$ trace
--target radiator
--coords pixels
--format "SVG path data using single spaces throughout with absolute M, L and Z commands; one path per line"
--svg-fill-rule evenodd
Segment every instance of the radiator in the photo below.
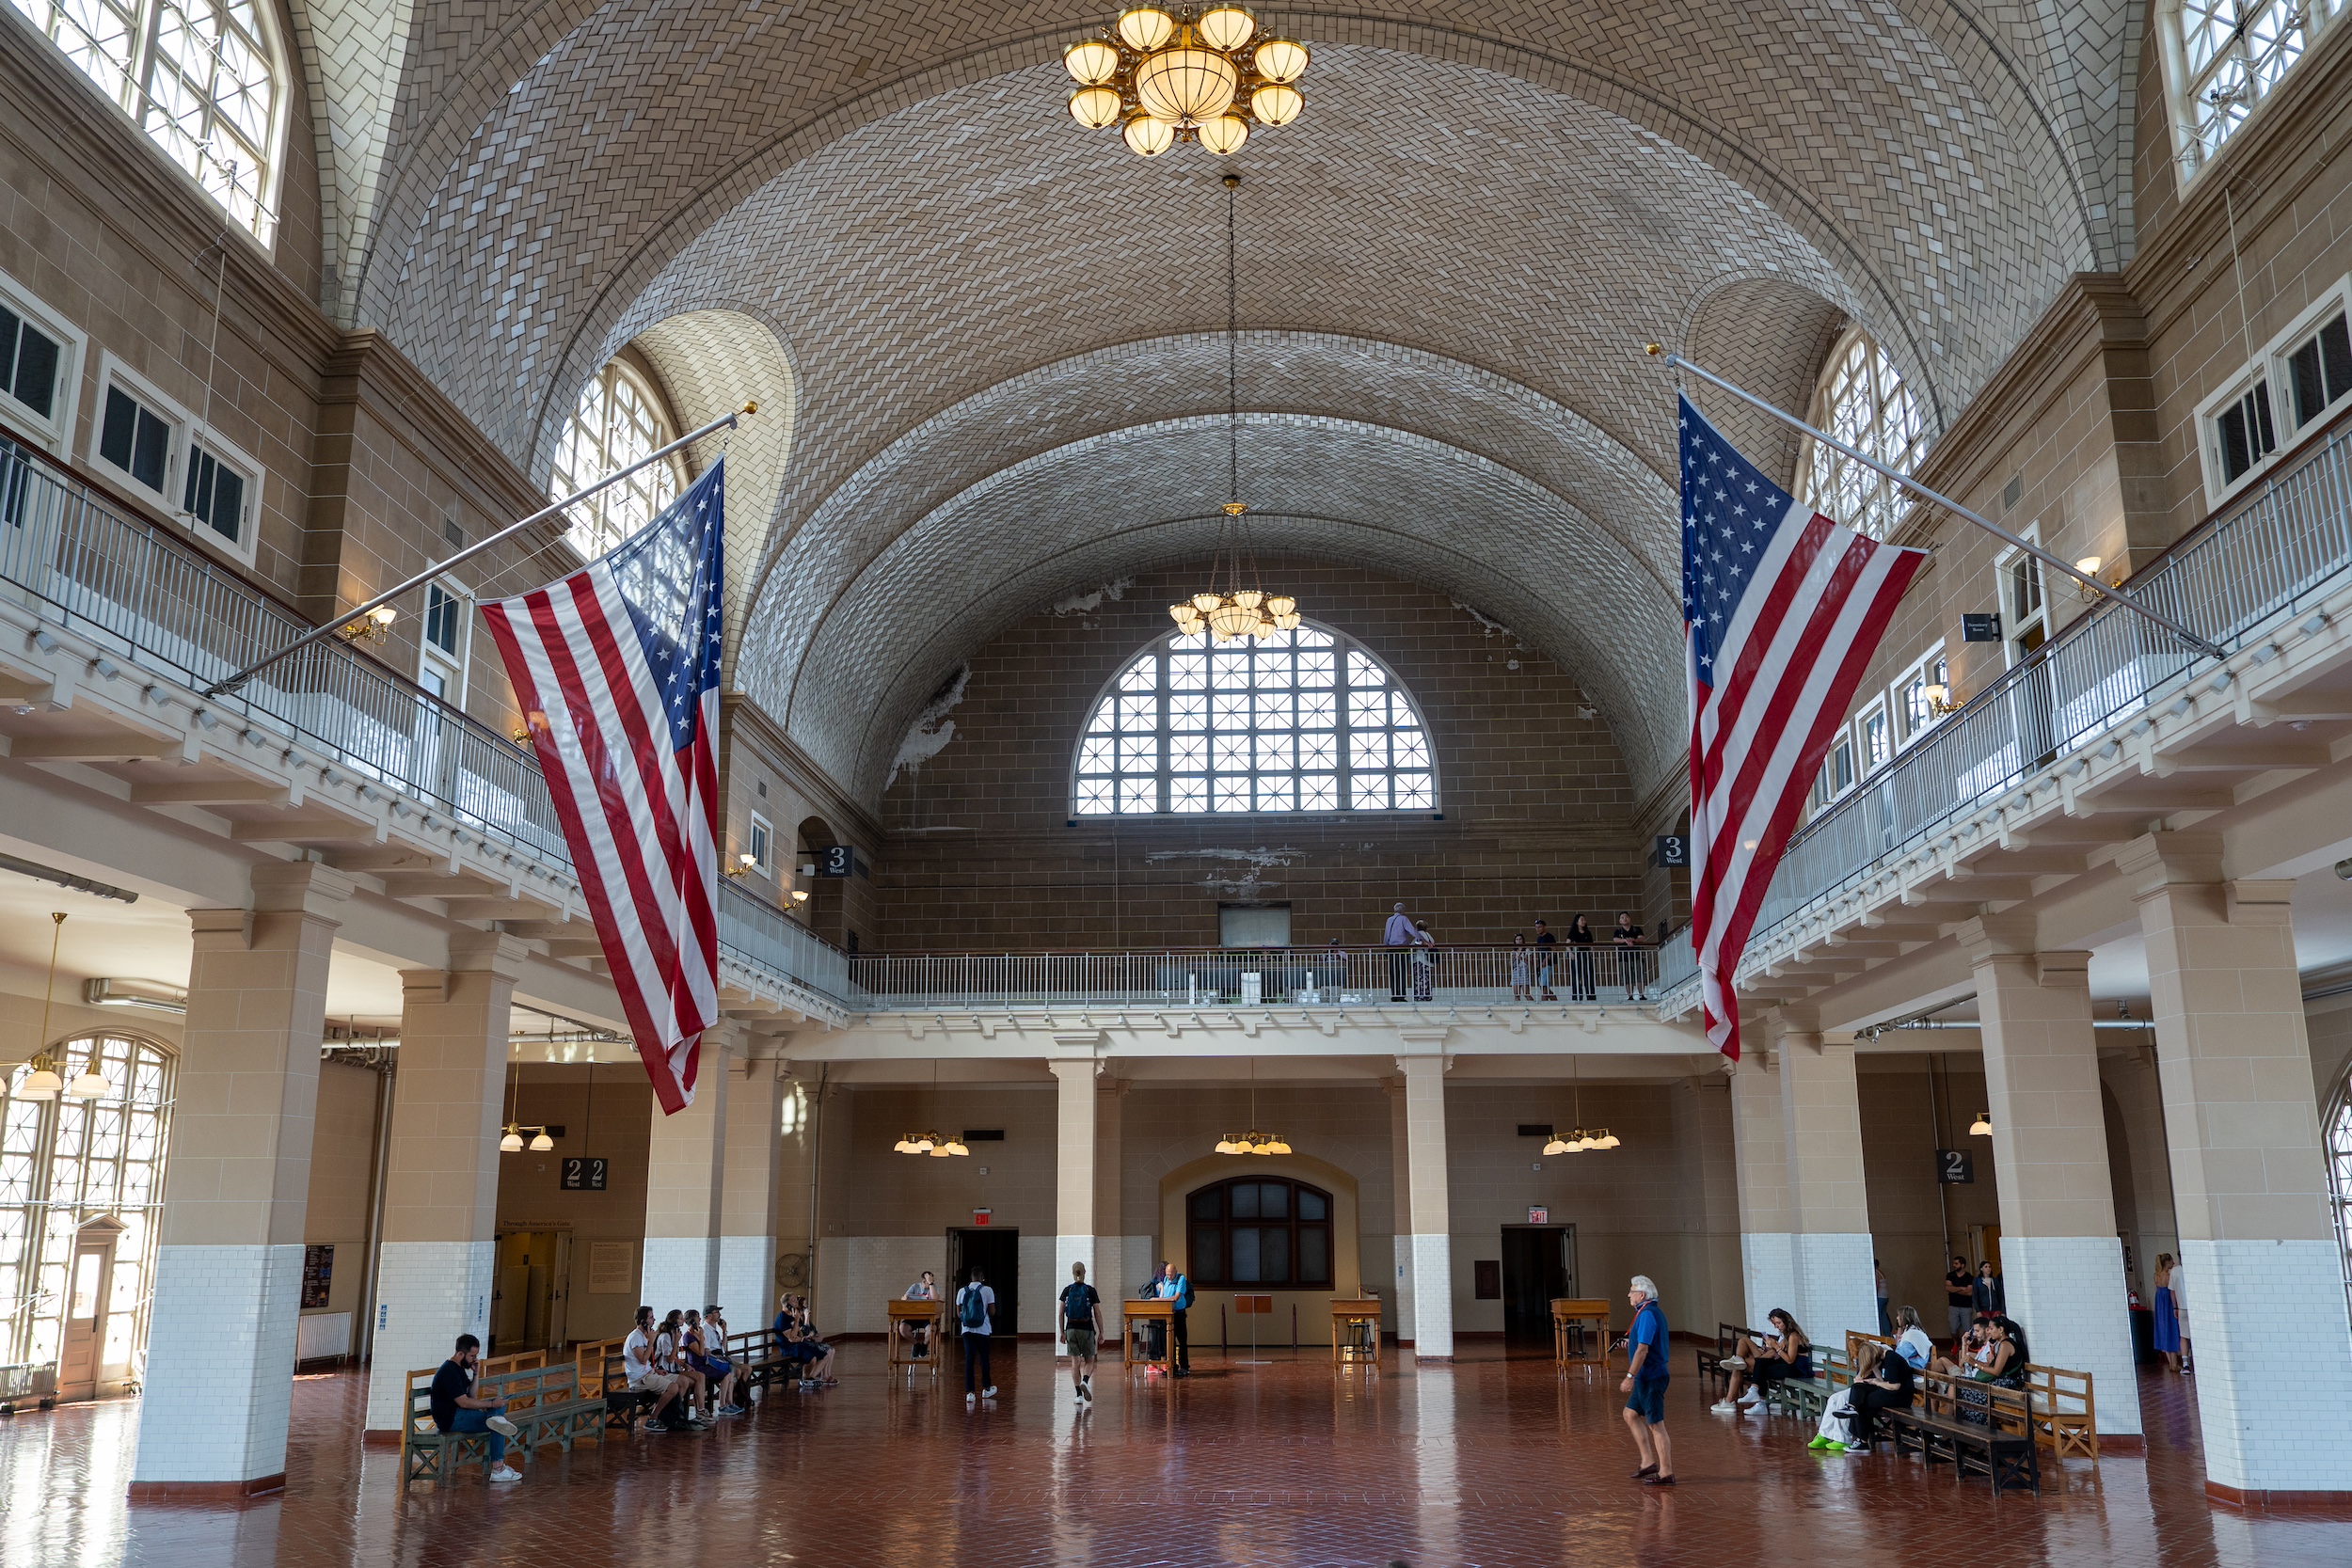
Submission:
M 342 1357 L 351 1354 L 352 1314 L 346 1311 L 306 1315 L 298 1319 L 296 1353 L 296 1362 Z

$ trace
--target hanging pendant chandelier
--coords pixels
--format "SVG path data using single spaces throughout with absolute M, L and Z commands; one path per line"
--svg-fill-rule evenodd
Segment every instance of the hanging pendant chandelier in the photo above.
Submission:
M 1619 1148 L 1622 1142 L 1605 1128 L 1586 1129 L 1581 1123 L 1581 1062 L 1572 1057 L 1572 1077 L 1576 1083 L 1573 1105 L 1577 1124 L 1567 1137 L 1553 1136 L 1541 1150 L 1547 1156 L 1576 1152 L 1607 1150 Z
M 1249 1064 L 1250 1131 L 1238 1134 L 1229 1133 L 1221 1134 L 1213 1151 L 1221 1155 L 1253 1155 L 1271 1156 L 1291 1154 L 1292 1147 L 1278 1134 L 1262 1132 L 1255 1128 L 1254 1057 Z
M 1072 118 L 1089 130 L 1119 128 L 1125 146 L 1139 156 L 1155 158 L 1182 141 L 1196 141 L 1220 157 L 1239 151 L 1256 127 L 1286 125 L 1301 112 L 1305 103 L 1295 84 L 1310 63 L 1309 51 L 1295 40 L 1264 35 L 1253 14 L 1241 6 L 1221 0 L 1201 9 L 1135 6 L 1121 12 L 1113 24 L 1066 45 L 1061 59 L 1076 86 L 1067 102 Z
M 1245 521 L 1248 507 L 1239 498 L 1237 363 L 1238 330 L 1235 194 L 1241 176 L 1230 172 L 1222 177 L 1228 192 L 1228 410 L 1229 493 L 1217 529 L 1208 588 L 1168 608 L 1180 634 L 1193 637 L 1206 631 L 1219 644 L 1246 638 L 1267 639 L 1301 624 L 1295 597 L 1263 593 Z
M 77 1079 L 72 1091 L 67 1089 L 55 1061 L 45 1048 L 48 1031 L 61 927 L 68 915 L 53 911 L 53 945 L 39 1043 L 44 1046 L 28 1061 L 28 1071 L 13 1091 L 14 1098 L 32 1103 L 56 1099 L 62 1090 L 77 1099 L 96 1098 L 80 1092 L 85 1081 Z M 99 1092 L 103 1093 L 103 1079 Z
M 960 1136 L 950 1136 L 932 1130 L 904 1134 L 894 1145 L 894 1152 L 940 1158 L 963 1157 L 970 1153 Z M 938 1062 L 933 1061 L 932 1099 L 936 1099 L 938 1084 Z

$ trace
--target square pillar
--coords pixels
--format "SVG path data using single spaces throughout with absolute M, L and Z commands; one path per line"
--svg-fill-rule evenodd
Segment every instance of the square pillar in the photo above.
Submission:
M 1414 1345 L 1418 1362 L 1451 1362 L 1454 1353 L 1449 1194 L 1444 1095 L 1445 1057 L 1437 1053 L 1402 1056 L 1396 1059 L 1404 1079 L 1404 1115 L 1408 1156 L 1409 1275 L 1414 1303 Z
M 2026 1327 L 2034 1361 L 2093 1374 L 2095 1389 L 2135 1390 L 2137 1375 L 2088 977 L 2090 954 L 2078 951 L 2037 952 L 2032 916 L 1987 916 L 1963 923 L 1958 935 L 1976 976 L 1998 1192 L 2005 1291 L 2010 1315 Z M 2137 1436 L 2142 1430 L 2137 1398 L 2116 1397 L 2097 1402 L 2100 1433 Z
M 2209 1493 L 2233 1501 L 2283 1501 L 2276 1495 L 2352 1493 L 2352 1322 L 2348 1322 L 2341 1255 L 2332 1228 L 2290 909 L 2291 882 L 2224 879 L 2219 836 L 2190 832 L 2152 833 L 2121 847 L 2115 862 L 2137 901 L 2145 939 L 2182 1264 L 2181 1290 L 2193 1352 Z
M 191 910 L 194 947 L 166 1168 L 166 1187 L 132 1497 L 246 1495 L 282 1488 L 326 980 L 341 911 L 354 886 L 350 878 L 318 863 L 271 862 L 251 872 L 251 910 Z
M 664 1114 L 658 1101 L 654 1103 L 647 1171 L 646 1215 L 639 1298 L 661 1315 L 673 1307 L 699 1309 L 712 1301 L 718 1289 L 728 1106 L 732 1085 L 732 1067 L 724 1035 L 714 1029 L 704 1036 L 694 1101 L 672 1116 Z
M 1101 1294 L 1105 1344 L 1115 1343 L 1123 1331 L 1120 1305 L 1132 1284 L 1123 1233 L 1123 1134 L 1122 1117 L 1126 1082 L 1106 1072 L 1096 1079 L 1095 1223 L 1095 1264 L 1089 1266 L 1089 1277 Z M 1098 1265 L 1103 1278 L 1093 1279 Z
M 1057 1081 L 1057 1199 L 1056 1268 L 1045 1297 L 1052 1302 L 1070 1280 L 1073 1263 L 1085 1263 L 1089 1282 L 1101 1289 L 1096 1253 L 1098 1169 L 1097 1164 L 1097 1063 L 1090 1054 L 1083 1058 L 1050 1061 L 1049 1066 Z
M 1742 1284 L 1740 1308 L 1748 1326 L 1760 1326 L 1775 1306 L 1797 1312 L 1795 1241 L 1788 1207 L 1788 1175 L 1778 1067 L 1765 1051 L 1750 1051 L 1734 1067 L 1730 1081 Z M 1704 1332 L 1707 1325 L 1692 1323 L 1692 1332 Z
M 1400 1344 L 1413 1341 L 1416 1333 L 1412 1279 L 1410 1155 L 1405 1080 L 1398 1078 L 1385 1081 L 1390 1108 L 1391 1169 L 1392 1233 L 1391 1237 L 1392 1280 L 1383 1282 L 1392 1303 L 1389 1315 Z
M 744 1061 L 741 1074 L 727 1085 L 717 1287 L 697 1307 L 716 1303 L 725 1308 L 739 1333 L 764 1325 L 773 1314 L 779 1288 L 775 1276 L 783 1145 L 783 1114 L 787 1085 L 774 1060 Z
M 1773 1014 L 1774 1056 L 1780 1079 L 1788 1186 L 1799 1304 L 1792 1307 L 1810 1338 L 1827 1345 L 1842 1345 L 1847 1331 L 1877 1332 L 1874 1257 L 1862 1152 L 1854 1050 L 1851 1037 L 1824 1037 L 1806 1017 L 1783 1010 Z
M 1741 1228 L 1736 1166 L 1737 1143 L 1729 1085 L 1722 1075 L 1712 1072 L 1677 1080 L 1672 1088 L 1671 1112 L 1679 1177 L 1689 1199 L 1684 1210 L 1683 1277 L 1686 1295 L 1677 1309 L 1699 1333 L 1711 1324 L 1745 1312 L 1740 1242 Z M 1579 1293 L 1590 1293 L 1585 1288 L 1599 1281 L 1579 1281 Z
M 484 1341 L 485 1354 L 510 1349 L 490 1344 L 488 1304 L 494 1290 L 497 1201 L 513 990 L 529 948 L 518 937 L 466 931 L 450 936 L 448 969 L 403 969 L 403 1011 L 389 1141 L 374 1338 L 364 1423 L 371 1432 L 398 1433 L 405 1419 L 405 1374 L 447 1360 L 457 1335 L 469 1332 Z

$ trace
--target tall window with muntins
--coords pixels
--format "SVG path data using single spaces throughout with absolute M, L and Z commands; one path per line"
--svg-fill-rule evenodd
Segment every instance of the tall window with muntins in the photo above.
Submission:
M 1328 1288 L 1333 1278 L 1331 1200 L 1327 1192 L 1283 1179 L 1238 1178 L 1196 1191 L 1187 1198 L 1189 1255 L 1187 1273 L 1195 1284 L 1234 1287 Z
M 135 1369 L 144 1351 L 164 1187 L 163 1167 L 171 1100 L 174 1058 L 161 1047 L 135 1037 L 109 1033 L 83 1037 L 51 1049 L 61 1074 L 71 1081 L 94 1059 L 109 1091 L 97 1100 L 24 1101 L 14 1093 L 31 1069 L 22 1064 L 9 1072 L 0 1110 L 0 1363 L 54 1364 L 63 1349 L 69 1308 L 103 1306 L 100 1366 Z M 83 1227 L 103 1218 L 119 1227 L 111 1273 L 96 1304 L 77 1301 L 70 1275 Z
M 2347 1291 L 2347 1302 L 2352 1305 L 2352 1070 L 2348 1070 L 2327 1106 L 2322 1124 L 2323 1147 L 2329 1186 L 2329 1207 L 2333 1219 Z
M 1324 627 L 1304 625 L 1266 640 L 1214 644 L 1207 633 L 1157 639 L 1117 675 L 1096 705 L 1080 740 L 1073 776 L 1074 812 L 1082 816 L 1436 810 L 1438 797 L 1429 738 L 1412 697 L 1378 659 L 1353 640 Z
M 268 25 L 254 0 L 9 0 L 11 4 L 226 212 L 265 245 L 273 239 L 282 74 Z
M 559 441 L 550 479 L 549 499 L 561 501 L 646 457 L 675 437 L 660 400 L 648 383 L 626 360 L 614 359 L 585 386 L 573 416 Z M 675 456 L 652 465 L 622 482 L 568 509 L 572 523 L 569 537 L 584 557 L 595 559 L 643 529 L 681 491 L 683 475 Z
M 1848 330 L 1827 359 L 1811 409 L 1812 423 L 1843 442 L 1900 471 L 1910 472 L 1923 456 L 1927 445 L 1924 422 L 1916 403 L 1883 350 L 1859 327 Z M 1800 458 L 1796 499 L 1847 527 L 1874 538 L 1887 538 L 1907 511 L 1909 500 L 1890 480 L 1842 452 L 1806 436 Z
M 2196 173 L 2348 8 L 2348 0 L 2175 0 L 2161 8 L 2160 36 L 2175 135 L 2175 147 L 2185 176 Z

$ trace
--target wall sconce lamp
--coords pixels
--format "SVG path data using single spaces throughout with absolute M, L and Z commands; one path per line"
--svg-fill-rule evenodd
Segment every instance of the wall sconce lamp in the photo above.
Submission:
M 1939 718 L 1954 713 L 1963 705 L 1954 696 L 1948 685 L 1942 683 L 1931 683 L 1922 689 L 1922 698 L 1931 714 Z
M 795 889 L 791 891 L 790 897 L 795 904 L 804 904 L 810 899 L 810 894 L 805 889 Z
M 726 869 L 725 875 L 731 878 L 739 878 L 748 874 L 757 867 L 757 860 L 755 855 L 750 851 L 743 851 L 735 856 L 736 863 Z
M 2074 562 L 2077 569 L 2089 577 L 2097 578 L 2105 562 L 2103 557 L 2092 555 L 2080 558 Z M 2078 600 L 2087 603 L 2096 602 L 2105 595 L 2078 582 L 2075 586 Z M 2120 565 L 2109 581 L 2110 586 L 2120 587 L 2124 574 Z
M 356 643 L 363 641 L 377 643 L 383 642 L 399 611 L 389 604 L 376 607 L 366 614 L 338 627 L 335 635 L 345 643 Z

